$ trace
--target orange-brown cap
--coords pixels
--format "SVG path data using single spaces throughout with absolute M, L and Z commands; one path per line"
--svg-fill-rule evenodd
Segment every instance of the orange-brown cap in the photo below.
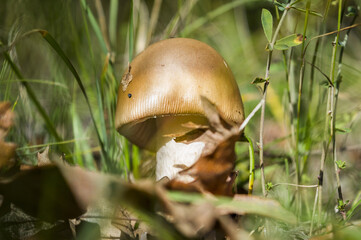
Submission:
M 241 124 L 244 119 L 243 105 L 237 84 L 231 71 L 224 59 L 212 48 L 206 44 L 196 40 L 183 38 L 173 38 L 158 42 L 148 47 L 133 60 L 123 77 L 119 90 L 116 110 L 115 125 L 118 131 L 136 145 L 155 151 L 157 139 L 163 135 L 180 132 L 180 124 L 192 121 L 199 124 L 207 122 L 202 106 L 200 96 L 204 96 L 216 105 L 221 114 L 226 120 Z M 166 126 L 167 130 L 160 130 L 161 126 Z

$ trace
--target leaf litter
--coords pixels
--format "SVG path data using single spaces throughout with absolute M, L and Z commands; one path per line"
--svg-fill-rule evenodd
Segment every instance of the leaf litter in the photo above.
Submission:
M 191 166 L 181 171 L 179 175 L 188 175 L 194 178 L 194 181 L 187 183 L 181 181 L 176 178 L 167 183 L 167 189 L 201 192 L 209 192 L 216 195 L 220 195 L 233 196 L 232 187 L 237 174 L 234 171 L 236 157 L 234 147 L 235 149 L 235 144 L 240 138 L 242 133 L 239 130 L 239 126 L 236 125 L 225 120 L 219 113 L 215 105 L 210 102 L 206 97 L 201 97 L 202 105 L 210 125 L 206 130 L 203 125 L 199 127 L 188 123 L 186 126 L 196 128 L 185 134 L 187 135 L 191 134 L 196 130 L 203 130 L 204 132 L 198 138 L 191 140 L 204 142 L 205 144 L 201 157 Z M 174 140 L 178 141 L 186 139 L 184 136 L 180 136 Z
M 16 144 L 8 142 L 5 142 L 5 138 L 8 132 L 13 124 L 14 113 L 11 110 L 11 104 L 8 102 L 0 102 L 0 156 L 0 167 L 9 166 L 13 164 L 15 156 Z
M 119 237 L 119 239 L 137 239 L 148 236 L 155 236 L 161 239 L 165 239 L 169 236 L 178 239 L 206 237 L 213 234 L 227 236 L 231 239 L 253 239 L 243 230 L 238 228 L 236 223 L 229 215 L 234 214 L 254 214 L 272 218 L 289 223 L 295 223 L 295 216 L 286 210 L 276 201 L 257 197 L 236 195 L 232 194 L 232 188 L 235 177 L 234 166 L 235 159 L 234 144 L 241 136 L 238 127 L 224 120 L 219 114 L 215 106 L 206 99 L 202 99 L 205 111 L 210 123 L 210 127 L 188 124 L 191 132 L 197 131 L 202 133 L 196 140 L 202 139 L 205 143 L 205 148 L 199 160 L 192 166 L 183 170 L 180 174 L 186 174 L 194 177 L 194 182 L 183 184 L 175 180 L 165 183 L 158 183 L 148 180 L 130 183 L 111 175 L 88 171 L 79 167 L 66 165 L 61 160 L 49 161 L 49 147 L 42 152 L 38 154 L 38 167 L 23 170 L 12 176 L 0 179 L 0 193 L 4 198 L 1 209 L 5 206 L 12 206 L 22 210 L 25 216 L 30 216 L 36 220 L 51 225 L 44 225 L 32 232 L 36 236 L 54 236 L 58 236 L 62 232 L 65 239 L 72 239 L 79 236 L 81 225 L 88 229 L 94 229 L 94 236 L 111 237 Z M 106 231 L 98 224 L 100 219 L 105 219 L 108 227 Z M 0 222 L 4 222 L 1 218 L 15 212 L 8 209 L 5 215 L 0 210 Z M 169 190 L 182 190 L 181 195 Z M 227 197 L 216 197 L 215 195 L 233 196 L 233 198 Z M 183 193 L 189 190 L 199 193 Z M 183 138 L 179 135 L 178 140 Z

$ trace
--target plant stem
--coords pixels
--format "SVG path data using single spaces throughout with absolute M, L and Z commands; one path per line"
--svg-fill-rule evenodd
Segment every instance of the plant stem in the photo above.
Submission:
M 267 90 L 267 87 L 269 83 L 270 68 L 271 64 L 273 49 L 274 45 L 276 41 L 283 22 L 290 8 L 290 4 L 288 4 L 284 11 L 273 36 L 271 43 L 269 43 L 269 49 L 267 61 L 266 71 L 264 79 L 266 79 L 266 80 L 263 91 L 261 115 L 260 124 L 260 133 L 259 152 L 260 162 L 261 176 L 262 190 L 264 197 L 268 196 L 265 187 L 264 162 L 263 145 L 264 121 Z
M 250 161 L 249 174 L 249 182 L 248 195 L 252 195 L 254 182 L 255 174 L 255 162 L 254 149 L 252 140 L 249 137 L 245 136 L 249 143 L 249 157 Z
M 110 14 L 109 15 L 109 37 L 110 43 L 113 48 L 115 48 L 116 44 L 117 23 L 118 15 L 118 5 L 119 1 L 117 0 L 112 0 L 110 1 L 109 10 Z
M 242 123 L 239 129 L 240 132 L 244 130 L 244 129 L 248 123 L 252 118 L 255 114 L 261 107 L 263 105 L 264 99 L 262 99 L 252 111 L 248 116 Z
M 328 122 L 328 105 L 327 103 L 325 118 L 325 122 L 324 129 L 323 133 L 322 152 L 320 163 L 320 167 L 318 179 L 318 187 L 316 190 L 315 198 L 314 203 L 314 208 L 312 214 L 310 232 L 310 236 L 312 235 L 314 219 L 315 218 L 316 208 L 318 205 L 318 224 L 320 224 L 321 217 L 322 201 L 322 192 L 323 182 L 324 166 L 325 160 L 327 156 L 328 148 L 327 139 L 326 141 L 327 136 Z M 328 13 L 331 1 L 332 0 L 328 0 L 326 6 L 322 23 L 322 28 L 320 28 L 320 34 L 318 35 L 322 35 L 325 30 L 324 25 L 325 27 L 326 20 Z M 316 61 L 316 57 L 319 47 L 321 38 L 318 38 L 316 44 L 315 48 L 315 52 L 312 61 L 312 66 L 314 66 Z M 308 96 L 312 96 L 313 83 L 314 75 L 314 68 L 312 68 L 311 72 L 310 91 L 310 95 Z M 309 118 L 311 118 L 310 115 L 310 111 L 309 114 Z M 320 106 L 320 103 L 317 105 Z
M 301 51 L 302 57 L 301 55 L 302 62 L 300 72 L 299 88 L 298 92 L 297 111 L 296 137 L 295 140 L 296 141 L 295 146 L 295 154 L 296 174 L 296 184 L 299 184 L 301 179 L 301 171 L 299 159 L 299 152 L 298 148 L 300 135 L 300 122 L 302 93 L 303 87 L 304 74 L 305 70 L 305 64 L 304 41 L 303 39 Z M 307 29 L 309 12 L 311 3 L 309 0 L 306 7 L 306 12 L 304 26 L 303 36 L 307 35 L 306 34 Z
M 294 149 L 295 157 L 294 155 L 295 162 L 294 160 L 295 165 L 296 175 L 296 185 L 299 185 L 301 181 L 301 165 L 299 159 L 299 150 L 300 132 L 301 110 L 302 93 L 303 89 L 303 84 L 305 68 L 305 59 L 304 46 L 305 48 L 304 39 L 305 41 L 304 36 L 303 38 L 301 50 L 301 57 L 302 61 L 300 71 L 299 84 L 297 104 L 297 111 L 296 132 Z M 306 7 L 306 11 L 304 23 L 303 36 L 307 35 L 306 34 L 308 24 L 308 20 L 311 3 L 310 1 L 307 1 Z M 296 187 L 296 206 L 297 212 L 301 212 L 302 210 L 302 206 L 300 194 L 299 189 L 300 188 Z
M 338 193 L 338 207 L 342 216 L 343 216 L 344 220 L 346 219 L 346 215 L 343 202 L 342 188 L 341 187 L 339 172 L 340 171 L 337 164 L 336 139 L 335 131 L 336 117 L 335 119 L 336 112 L 338 95 L 339 87 L 339 80 L 336 84 L 335 74 L 336 62 L 337 49 L 339 42 L 339 37 L 340 33 L 338 32 L 336 36 L 333 48 L 331 68 L 330 78 L 333 84 L 331 87 L 331 104 L 330 109 L 331 111 L 330 116 L 331 120 L 330 129 L 333 150 L 332 153 L 332 157 L 334 164 L 336 180 Z M 338 16 L 338 25 L 337 30 L 340 31 L 342 11 L 342 0 L 339 1 Z

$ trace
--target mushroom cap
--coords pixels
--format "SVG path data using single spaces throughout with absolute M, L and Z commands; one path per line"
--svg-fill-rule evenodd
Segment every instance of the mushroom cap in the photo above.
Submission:
M 136 57 L 130 64 L 123 77 L 118 93 L 115 121 L 115 126 L 119 132 L 135 144 L 149 150 L 156 150 L 164 135 L 182 133 L 188 131 L 181 125 L 190 121 L 197 124 L 208 124 L 207 120 L 204 114 L 200 96 L 204 96 L 216 105 L 223 118 L 237 124 L 241 124 L 244 119 L 243 105 L 237 84 L 231 71 L 224 59 L 212 48 L 206 44 L 193 39 L 179 38 L 172 38 L 152 44 Z

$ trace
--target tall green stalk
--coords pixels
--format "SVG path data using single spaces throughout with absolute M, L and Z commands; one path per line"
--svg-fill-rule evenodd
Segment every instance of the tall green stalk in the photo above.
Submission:
M 264 83 L 261 111 L 260 125 L 259 146 L 259 154 L 260 162 L 261 176 L 262 190 L 263 194 L 266 198 L 267 192 L 265 186 L 264 164 L 264 150 L 263 143 L 264 127 L 265 107 L 266 105 L 267 89 L 269 82 L 270 69 L 272 57 L 273 50 L 280 30 L 282 25 L 289 10 L 291 5 L 289 4 L 288 4 L 284 11 L 273 36 L 272 40 L 269 44 L 269 49 L 268 53 L 266 70 L 264 79 L 266 80 L 265 85 Z
M 304 44 L 304 40 L 302 41 L 301 54 L 301 59 L 302 59 L 300 71 L 299 87 L 298 91 L 297 112 L 296 136 L 295 141 L 296 139 L 295 148 L 295 153 L 296 175 L 296 184 L 300 184 L 301 178 L 301 168 L 299 158 L 299 150 L 300 132 L 301 110 L 302 95 L 303 89 L 303 85 L 305 69 L 305 62 L 304 49 L 305 45 Z M 306 36 L 307 29 L 308 23 L 309 13 L 311 5 L 311 0 L 307 1 L 305 18 L 304 23 L 303 36 Z

